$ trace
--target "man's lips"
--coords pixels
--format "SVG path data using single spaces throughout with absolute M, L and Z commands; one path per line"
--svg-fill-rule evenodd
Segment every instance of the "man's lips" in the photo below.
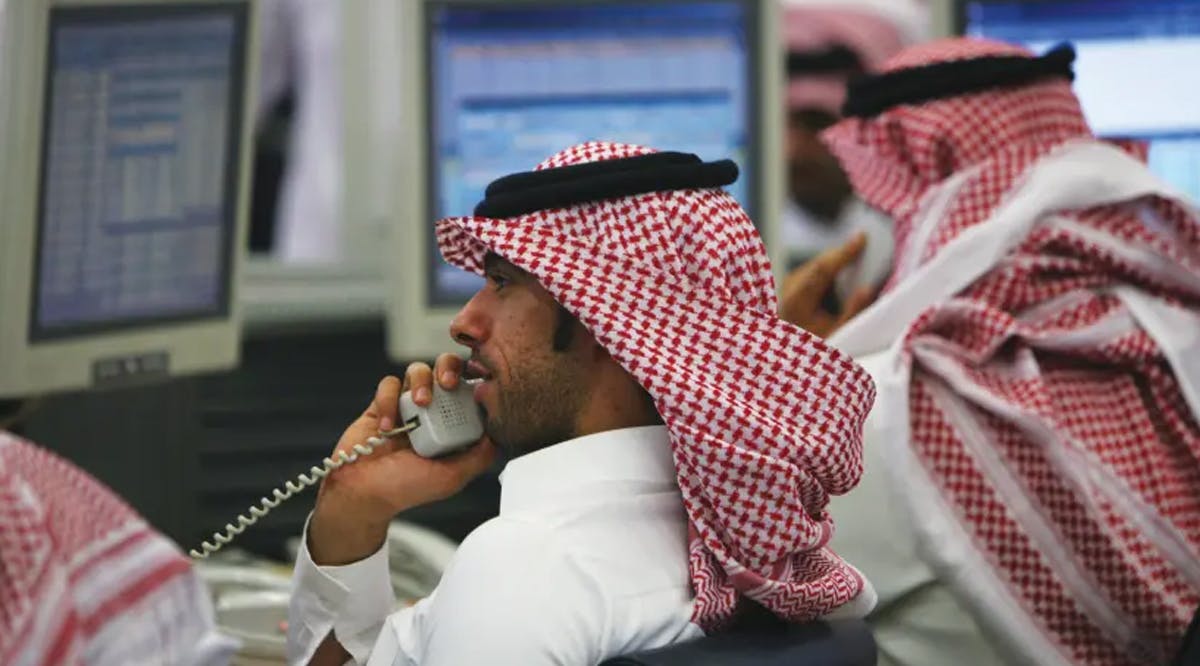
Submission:
M 478 380 L 487 381 L 492 379 L 492 374 L 483 363 L 477 360 L 471 360 L 467 363 L 463 377 L 467 380 Z

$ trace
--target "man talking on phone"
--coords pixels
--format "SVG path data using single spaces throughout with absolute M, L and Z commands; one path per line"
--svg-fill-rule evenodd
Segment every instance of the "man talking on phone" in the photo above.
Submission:
M 738 177 L 734 163 L 594 141 L 567 149 L 530 171 L 493 182 L 473 216 L 439 221 L 435 234 L 445 260 L 488 280 L 449 325 L 452 339 L 469 350 L 469 359 L 443 354 L 432 367 L 414 363 L 404 379 L 384 378 L 371 405 L 346 431 L 336 449 L 345 450 L 395 426 L 401 390 L 411 390 L 418 405 L 430 404 L 434 383 L 452 389 L 465 379 L 479 379 L 473 395 L 485 413 L 485 438 L 466 452 L 436 460 L 417 457 L 403 437 L 331 475 L 322 484 L 297 563 L 289 625 L 291 663 L 459 666 L 465 664 L 597 664 L 611 657 L 697 638 L 764 610 L 785 621 L 804 622 L 823 617 L 863 617 L 875 601 L 870 583 L 826 546 L 833 530 L 824 508 L 830 496 L 850 491 L 861 474 L 861 429 L 875 390 L 861 368 L 819 339 L 778 318 L 770 264 L 756 229 L 735 200 L 720 188 Z M 386 532 L 389 521 L 403 510 L 450 496 L 488 467 L 498 453 L 506 456 L 499 515 L 467 536 L 431 597 L 396 613 L 388 577 Z

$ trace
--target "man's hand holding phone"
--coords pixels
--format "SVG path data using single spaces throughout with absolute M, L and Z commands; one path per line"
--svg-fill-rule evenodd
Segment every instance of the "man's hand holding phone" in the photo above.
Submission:
M 308 548 L 314 562 L 320 565 L 342 565 L 361 560 L 377 550 L 386 538 L 388 524 L 399 512 L 452 496 L 489 467 L 495 458 L 495 447 L 485 437 L 476 445 L 456 455 L 434 459 L 423 458 L 412 450 L 406 435 L 401 434 L 378 446 L 373 453 L 330 474 L 322 483 L 308 531 Z M 404 383 L 395 377 L 386 377 L 379 384 L 374 398 L 363 414 L 345 430 L 334 451 L 352 452 L 355 446 L 397 426 L 399 398 L 403 390 L 411 390 L 414 403 L 427 408 L 432 402 L 434 380 L 443 389 L 455 389 L 461 380 L 463 360 L 455 355 L 443 353 L 432 368 L 422 362 L 408 366 Z

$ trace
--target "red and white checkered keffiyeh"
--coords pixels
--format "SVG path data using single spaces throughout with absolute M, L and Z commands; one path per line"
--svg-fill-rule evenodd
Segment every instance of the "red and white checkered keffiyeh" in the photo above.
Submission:
M 908 454 L 929 478 L 968 544 L 1000 581 L 999 586 L 1066 662 L 1082 664 L 1164 663 L 1173 653 L 1200 601 L 1200 425 L 1183 387 L 1196 384 L 1195 367 L 1181 373 L 1128 303 L 1125 292 L 1193 318 L 1200 309 L 1200 223 L 1191 207 L 1166 196 L 1142 196 L 1079 208 L 1041 208 L 1009 250 L 958 292 L 932 302 L 896 324 L 901 333 L 900 357 L 907 368 L 907 424 Z M 977 228 L 1015 210 L 1014 197 L 1028 195 L 1034 168 L 1065 153 L 1106 155 L 1088 127 L 1068 81 L 1062 78 L 893 107 L 871 118 L 847 118 L 824 136 L 842 163 L 860 197 L 896 218 L 897 249 L 894 271 L 874 322 L 886 320 L 887 301 L 930 265 L 952 259 L 962 272 L 975 258 L 954 256 Z M 952 39 L 910 48 L 886 63 L 884 72 L 987 55 L 1033 55 L 1018 47 L 985 40 Z M 1143 166 L 1110 150 L 1114 163 L 1141 173 Z M 1078 190 L 1102 199 L 1106 186 L 1098 181 Z M 979 613 L 1003 613 L 995 604 Z
M 100 483 L 57 456 L 0 431 L 0 664 L 63 666 L 87 664 L 169 663 L 174 664 L 219 663 L 205 658 L 205 653 L 228 661 L 230 649 L 215 649 L 210 603 L 200 582 L 190 578 L 190 564 L 173 544 L 153 531 L 131 508 Z
M 859 573 L 827 548 L 833 525 L 825 509 L 829 496 L 848 492 L 861 477 L 861 429 L 875 394 L 869 376 L 848 357 L 778 318 L 773 280 L 767 255 L 755 227 L 735 200 L 720 188 L 649 193 L 502 219 L 466 217 L 439 221 L 437 239 L 447 262 L 479 274 L 489 250 L 534 275 L 652 395 L 670 433 L 680 487 L 690 523 L 690 563 L 696 594 L 694 621 L 709 631 L 731 620 L 743 594 L 787 620 L 803 621 L 822 616 L 856 598 L 867 585 Z M 632 145 L 592 142 L 569 148 L 537 166 L 541 169 L 641 155 L 654 151 Z

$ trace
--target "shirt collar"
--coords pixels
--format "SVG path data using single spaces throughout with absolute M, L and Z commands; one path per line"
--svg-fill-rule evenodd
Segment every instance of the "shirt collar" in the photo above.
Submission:
M 511 460 L 500 475 L 501 491 L 500 513 L 529 508 L 544 508 L 546 497 L 567 494 L 578 494 L 584 486 L 594 486 L 611 481 L 639 481 L 675 485 L 676 473 L 667 429 L 663 426 L 646 426 L 613 430 L 572 439 Z

